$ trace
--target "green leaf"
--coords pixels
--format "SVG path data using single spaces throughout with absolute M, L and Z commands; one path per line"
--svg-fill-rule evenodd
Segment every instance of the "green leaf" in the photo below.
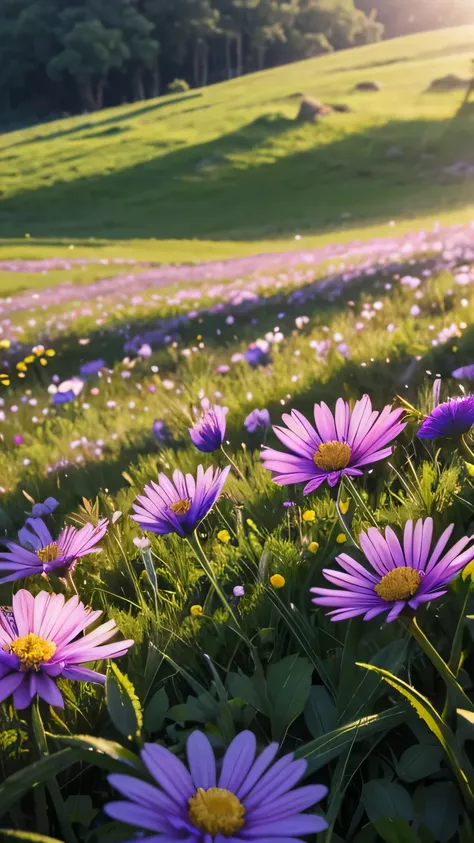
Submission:
M 452 840 L 459 828 L 459 822 L 462 811 L 462 804 L 457 787 L 453 782 L 436 782 L 426 787 L 421 785 L 415 793 L 414 802 L 419 823 L 427 827 L 437 842 L 441 843 L 447 843 Z
M 270 704 L 270 713 L 273 739 L 281 742 L 284 737 L 289 726 L 304 710 L 310 692 L 313 667 L 306 658 L 292 655 L 270 666 L 267 676 L 267 687 Z
M 146 707 L 144 713 L 144 729 L 149 735 L 158 733 L 162 728 L 164 724 L 165 718 L 169 708 L 169 699 L 165 689 L 162 688 L 155 693 Z
M 168 710 L 167 717 L 177 722 L 193 722 L 206 723 L 210 720 L 214 720 L 219 715 L 219 703 L 207 692 L 198 697 L 188 696 L 186 703 L 176 705 Z
M 436 710 L 427 699 L 415 689 L 397 677 L 382 669 L 369 665 L 358 663 L 360 667 L 377 672 L 383 677 L 386 682 L 402 694 L 410 703 L 420 717 L 426 724 L 437 738 L 447 755 L 455 775 L 464 794 L 467 804 L 474 808 L 474 795 L 471 788 L 470 781 L 474 781 L 473 772 L 453 733 L 444 722 Z
M 364 717 L 336 729 L 308 743 L 296 750 L 294 758 L 305 758 L 310 762 L 312 771 L 318 770 L 334 758 L 340 755 L 345 748 L 357 741 L 371 737 L 381 732 L 388 731 L 406 720 L 406 711 L 401 707 L 394 707 L 384 712 Z
M 470 726 L 474 727 L 474 713 L 463 709 L 457 709 L 457 714 L 465 720 Z
M 417 744 L 410 747 L 404 752 L 399 760 L 396 768 L 397 774 L 401 779 L 407 782 L 413 782 L 418 781 L 436 773 L 440 770 L 442 762 L 445 758 L 445 754 L 441 746 Z
M 111 662 L 106 684 L 106 698 L 109 714 L 114 725 L 123 736 L 131 740 L 139 738 L 143 724 L 143 715 L 140 702 L 137 696 L 133 685 L 126 675 L 122 674 L 114 662 Z
M 396 782 L 389 781 L 388 779 L 379 779 L 366 782 L 363 786 L 361 796 L 361 800 L 369 819 L 372 823 L 384 818 L 400 818 L 407 822 L 412 820 L 414 816 L 412 803 L 410 795 L 404 787 Z
M 311 687 L 309 696 L 304 711 L 304 716 L 307 727 L 311 735 L 315 738 L 317 738 L 335 729 L 337 724 L 337 714 L 335 704 L 325 685 L 315 685 Z
M 13 839 L 25 841 L 30 841 L 30 843 L 64 843 L 56 838 L 45 835 L 27 831 L 18 831 L 6 829 L 0 829 L 0 835 Z
M 246 676 L 242 673 L 237 673 L 229 672 L 227 679 L 229 690 L 232 696 L 243 700 L 257 710 L 270 717 L 271 713 L 269 701 L 264 691 L 261 686 L 261 682 L 253 677 Z
M 64 744 L 75 748 L 80 749 L 80 759 L 86 758 L 90 764 L 95 764 L 99 766 L 103 766 L 107 769 L 111 768 L 110 764 L 107 764 L 106 759 L 116 762 L 120 762 L 122 771 L 124 762 L 128 765 L 130 772 L 133 773 L 133 769 L 139 766 L 139 757 L 135 754 L 118 743 L 94 736 L 84 735 L 65 736 L 59 735 L 47 735 L 53 739 L 57 740 Z M 116 765 L 113 765 L 113 769 L 117 769 Z
M 6 779 L 0 787 L 0 820 L 21 797 L 36 784 L 48 781 L 71 766 L 82 758 L 82 754 L 68 748 L 45 757 L 38 761 L 23 768 Z
M 66 810 L 70 820 L 73 823 L 79 823 L 87 828 L 90 824 L 98 812 L 93 805 L 91 797 L 87 795 L 76 794 L 68 797 L 65 801 Z
M 407 821 L 400 818 L 381 818 L 373 822 L 374 827 L 385 843 L 421 843 L 420 839 L 410 826 Z

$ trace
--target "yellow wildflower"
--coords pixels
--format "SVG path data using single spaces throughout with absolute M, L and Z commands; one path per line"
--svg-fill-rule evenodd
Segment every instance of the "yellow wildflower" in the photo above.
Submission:
M 343 533 L 339 533 L 336 538 L 336 542 L 339 544 L 342 544 L 346 542 L 347 540 L 347 538 L 345 534 Z
M 316 517 L 316 514 L 314 510 L 308 510 L 303 513 L 303 520 L 306 522 L 314 522 Z
M 190 610 L 190 614 L 195 617 L 199 617 L 203 615 L 203 609 L 201 605 L 195 605 L 191 606 Z
M 284 587 L 286 583 L 285 579 L 282 575 L 278 574 L 274 574 L 274 575 L 270 577 L 270 582 L 273 587 L 278 589 Z
M 219 541 L 225 544 L 228 544 L 231 540 L 231 536 L 228 530 L 224 529 L 217 533 L 217 537 Z
M 342 514 L 346 514 L 348 512 L 351 501 L 351 499 L 349 498 L 345 501 L 340 500 L 339 505 L 340 510 Z
M 314 554 L 316 554 L 319 548 L 319 543 L 315 541 L 312 541 L 308 546 L 308 551 Z

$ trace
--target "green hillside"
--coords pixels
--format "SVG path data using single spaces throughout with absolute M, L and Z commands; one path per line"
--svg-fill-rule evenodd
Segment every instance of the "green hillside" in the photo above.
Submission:
M 467 76 L 474 51 L 474 25 L 402 38 L 289 65 L 203 89 L 50 123 L 0 137 L 0 230 L 8 257 L 32 252 L 41 255 L 40 242 L 53 243 L 57 254 L 60 240 L 101 239 L 123 241 L 157 239 L 145 253 L 161 259 L 193 259 L 287 246 L 297 233 L 311 238 L 347 230 L 346 237 L 370 226 L 370 233 L 385 231 L 391 217 L 402 221 L 469 218 L 474 215 L 474 180 L 445 170 L 455 162 L 473 163 L 474 107 L 457 115 L 464 92 L 425 93 L 432 78 L 452 72 Z M 315 125 L 295 122 L 301 92 L 328 103 L 348 105 L 351 113 L 333 113 Z M 374 79 L 383 86 L 380 92 L 355 93 L 355 83 Z M 27 234 L 32 238 L 20 247 L 11 241 Z M 137 256 L 138 243 L 130 249 Z

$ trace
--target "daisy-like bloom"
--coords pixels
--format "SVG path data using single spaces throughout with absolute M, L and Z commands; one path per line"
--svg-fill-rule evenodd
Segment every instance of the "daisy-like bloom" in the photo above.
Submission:
M 213 405 L 207 410 L 202 418 L 196 422 L 193 428 L 189 428 L 190 437 L 195 447 L 202 452 L 209 453 L 218 449 L 222 444 L 224 440 L 226 429 L 226 416 L 228 408 L 217 405 Z
M 343 620 L 359 615 L 364 615 L 364 620 L 370 620 L 383 612 L 388 612 L 387 621 L 394 621 L 406 606 L 414 611 L 422 604 L 444 595 L 448 584 L 474 557 L 474 545 L 466 549 L 473 537 L 464 537 L 445 552 L 455 524 L 446 528 L 432 550 L 433 519 L 419 520 L 414 524 L 410 519 L 404 526 L 403 546 L 391 527 L 385 528 L 385 534 L 373 527 L 360 534 L 360 545 L 372 569 L 368 570 L 347 554 L 342 554 L 335 558 L 345 573 L 331 569 L 323 569 L 325 579 L 339 587 L 335 589 L 315 587 L 310 590 L 317 595 L 313 600 L 316 605 L 334 607 L 329 615 L 333 621 Z
M 337 401 L 334 415 L 325 403 L 314 405 L 315 427 L 297 410 L 281 416 L 287 427 L 273 426 L 274 432 L 291 453 L 285 453 L 266 447 L 261 454 L 265 467 L 274 473 L 274 481 L 280 485 L 287 485 L 305 481 L 304 494 L 308 494 L 317 488 L 326 480 L 330 486 L 336 485 L 344 475 L 355 476 L 363 474 L 361 468 L 390 456 L 393 448 L 387 446 L 401 433 L 406 425 L 399 421 L 404 409 L 393 410 L 387 405 L 381 412 L 373 411 L 371 401 L 367 394 L 355 403 L 353 411 L 341 397 Z
M 244 422 L 244 425 L 248 432 L 253 433 L 261 428 L 264 429 L 270 425 L 270 415 L 268 409 L 255 409 L 247 416 Z
M 64 595 L 39 592 L 34 598 L 27 590 L 20 590 L 12 597 L 12 612 L 0 611 L 0 703 L 13 694 L 13 703 L 17 709 L 25 709 L 37 695 L 53 706 L 64 707 L 63 699 L 54 679 L 61 676 L 68 679 L 105 684 L 105 676 L 82 665 L 100 660 L 124 655 L 133 644 L 133 640 L 124 640 L 106 644 L 117 632 L 114 620 L 106 622 L 89 633 L 82 636 L 83 631 L 100 617 L 103 612 L 90 610 L 80 602 L 77 595 L 66 601 Z
M 144 529 L 161 535 L 176 533 L 183 538 L 187 535 L 191 535 L 202 520 L 211 510 L 221 491 L 231 467 L 229 466 L 222 470 L 209 467 L 205 472 L 202 465 L 198 465 L 196 480 L 190 473 L 185 475 L 178 470 L 174 471 L 172 481 L 164 474 L 158 474 L 159 483 L 152 482 L 145 487 L 144 494 L 137 497 L 132 518 Z
M 456 369 L 452 373 L 452 377 L 459 379 L 463 379 L 474 380 L 474 364 L 470 364 Z
M 109 803 L 103 808 L 109 817 L 151 832 L 151 836 L 141 837 L 144 843 L 237 843 L 245 841 L 256 843 L 301 843 L 301 837 L 327 829 L 327 823 L 318 815 L 301 813 L 326 797 L 327 787 L 320 785 L 295 786 L 306 771 L 306 760 L 293 760 L 292 752 L 273 763 L 279 744 L 272 743 L 256 758 L 256 737 L 251 731 L 243 731 L 235 737 L 226 752 L 218 773 L 212 745 L 201 731 L 194 731 L 187 740 L 187 768 L 172 752 L 157 744 L 146 744 L 140 756 L 156 785 L 122 774 L 113 774 L 108 777 L 109 782 L 125 799 Z
M 432 439 L 440 436 L 459 437 L 468 432 L 474 424 L 474 396 L 470 396 L 465 398 L 454 398 L 435 407 L 432 412 L 423 422 L 417 434 L 418 438 Z
M 94 375 L 99 373 L 102 369 L 106 367 L 105 361 L 101 358 L 95 360 L 89 361 L 80 366 L 80 374 L 82 377 L 86 377 Z
M 54 539 L 42 518 L 27 518 L 24 527 L 18 531 L 19 544 L 2 540 L 9 551 L 0 553 L 0 571 L 11 571 L 12 573 L 0 579 L 1 584 L 39 573 L 63 578 L 74 568 L 78 559 L 91 553 L 101 552 L 95 545 L 103 538 L 107 530 L 108 520 L 103 518 L 95 528 L 91 523 L 79 529 L 70 525 L 63 528 L 57 539 Z
M 253 368 L 257 368 L 259 365 L 266 366 L 270 361 L 270 355 L 256 343 L 251 343 L 244 354 L 244 358 L 249 365 Z

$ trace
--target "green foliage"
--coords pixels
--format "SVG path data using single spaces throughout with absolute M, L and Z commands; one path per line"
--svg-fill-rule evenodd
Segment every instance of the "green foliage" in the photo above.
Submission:
M 171 94 L 183 93 L 189 90 L 190 86 L 186 80 L 176 78 L 171 82 L 170 82 L 166 91 Z
M 112 662 L 106 685 L 106 697 L 108 710 L 113 723 L 123 737 L 133 740 L 139 740 L 143 723 L 143 714 L 140 703 L 133 686 L 128 677 L 121 673 L 117 666 Z

